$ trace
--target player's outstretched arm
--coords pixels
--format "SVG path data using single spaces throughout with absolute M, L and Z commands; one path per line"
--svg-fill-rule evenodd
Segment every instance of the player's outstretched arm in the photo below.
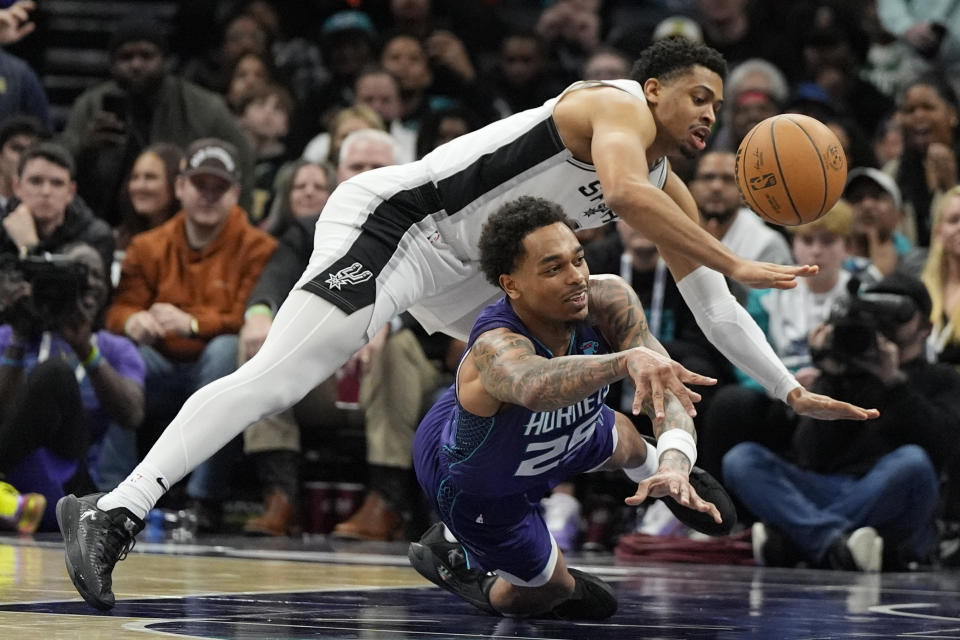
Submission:
M 576 403 L 605 386 L 630 375 L 639 388 L 656 405 L 659 398 L 659 411 L 663 413 L 664 391 L 669 390 L 676 395 L 699 399 L 699 395 L 685 387 L 685 383 L 709 384 L 712 379 L 689 371 L 666 357 L 642 346 L 615 354 L 562 356 L 548 359 L 537 355 L 533 344 L 525 337 L 505 329 L 493 329 L 478 338 L 465 359 L 460 375 L 460 399 L 466 408 L 477 415 L 491 415 L 504 403 L 520 405 L 534 411 L 551 411 Z
M 591 275 L 589 287 L 589 307 L 592 321 L 601 331 L 609 343 L 619 351 L 640 347 L 645 347 L 669 359 L 669 355 L 650 330 L 641 303 L 635 292 L 626 281 L 614 274 Z M 651 380 L 649 384 L 638 384 L 633 406 L 633 412 L 647 411 L 657 428 L 658 423 L 662 423 L 666 412 L 670 411 L 670 402 L 678 402 L 689 416 L 696 416 L 696 411 L 693 402 L 699 401 L 700 396 L 694 392 L 662 395 L 662 389 L 657 389 L 657 380 Z M 703 376 L 704 384 L 714 385 L 717 380 Z M 637 375 L 643 376 L 643 372 L 638 370 Z M 651 393 L 647 395 L 648 386 Z

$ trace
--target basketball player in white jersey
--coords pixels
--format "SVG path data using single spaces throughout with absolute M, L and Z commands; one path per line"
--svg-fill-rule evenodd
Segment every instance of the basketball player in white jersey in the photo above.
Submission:
M 416 162 L 366 172 L 338 186 L 317 222 L 315 248 L 308 268 L 280 309 L 261 351 L 234 373 L 201 389 L 189 399 L 135 471 L 111 493 L 61 499 L 56 512 L 65 539 L 67 571 L 80 594 L 95 608 L 113 607 L 112 572 L 116 561 L 126 555 L 148 512 L 167 489 L 255 421 L 289 407 L 338 368 L 395 315 L 408 309 L 428 331 L 442 331 L 465 340 L 480 310 L 502 294 L 479 273 L 477 241 L 484 221 L 504 203 L 523 195 L 543 197 L 559 204 L 581 229 L 622 219 L 655 242 L 704 332 L 726 357 L 799 413 L 819 418 L 867 419 L 877 414 L 803 389 L 781 363 L 754 322 L 729 293 L 723 275 L 757 288 L 790 288 L 817 267 L 775 265 L 740 259 L 698 225 L 696 205 L 685 185 L 670 170 L 668 155 L 695 156 L 704 149 L 723 97 L 724 60 L 715 50 L 681 39 L 667 39 L 653 44 L 637 61 L 630 80 L 576 83 L 542 106 L 516 114 L 447 143 Z M 637 376 L 635 410 L 649 400 L 662 420 L 665 393 L 673 393 L 692 415 L 697 394 L 683 385 L 712 382 L 651 351 L 646 375 Z

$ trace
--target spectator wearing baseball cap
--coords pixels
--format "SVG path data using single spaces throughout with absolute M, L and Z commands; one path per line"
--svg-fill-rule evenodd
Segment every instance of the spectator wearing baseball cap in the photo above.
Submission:
M 167 41 L 160 26 L 136 18 L 119 22 L 109 43 L 111 79 L 92 87 L 80 95 L 72 105 L 60 140 L 70 151 L 76 161 L 78 192 L 98 215 L 114 225 L 118 224 L 124 200 L 123 187 L 134 161 L 145 148 L 157 142 L 167 142 L 184 148 L 194 140 L 211 136 L 228 141 L 235 146 L 244 181 L 241 201 L 246 207 L 250 205 L 254 157 L 251 146 L 221 96 L 167 71 Z
M 880 170 L 870 167 L 858 167 L 850 170 L 843 195 L 853 208 L 853 225 L 850 244 L 851 259 L 848 268 L 861 276 L 861 280 L 871 281 L 887 276 L 897 270 L 904 271 L 918 278 L 925 258 L 898 229 L 902 219 L 902 195 L 893 178 Z
M 277 245 L 269 234 L 252 226 L 244 209 L 238 205 L 243 176 L 236 146 L 219 138 L 202 138 L 188 145 L 174 188 L 183 210 L 161 226 L 135 236 L 127 249 L 116 294 L 106 318 L 107 329 L 133 339 L 146 363 L 146 413 L 143 428 L 138 432 L 139 446 L 149 446 L 193 391 L 235 370 L 237 359 L 237 339 L 247 300 L 262 270 Z M 186 491 L 202 505 L 214 505 L 224 497 L 231 453 L 227 452 L 206 461 L 203 473 L 194 473 Z M 136 456 L 128 462 L 131 470 L 136 464 Z

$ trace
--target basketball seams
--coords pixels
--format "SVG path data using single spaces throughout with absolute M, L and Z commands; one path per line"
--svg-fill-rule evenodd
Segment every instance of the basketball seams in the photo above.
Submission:
M 784 115 L 783 117 L 796 125 L 802 131 L 804 135 L 809 141 L 814 150 L 816 156 L 820 165 L 823 178 L 823 196 L 822 203 L 817 215 L 814 219 L 819 218 L 824 212 L 828 199 L 830 183 L 826 168 L 819 148 L 810 133 L 804 128 L 800 122 L 789 117 L 789 115 Z
M 746 173 L 746 164 L 741 164 L 742 169 L 738 178 L 738 186 L 741 192 L 741 195 L 745 195 L 748 199 L 752 201 L 754 211 L 759 214 L 762 210 L 755 196 L 749 188 Z M 751 141 L 761 127 L 758 125 L 749 133 L 746 142 L 741 146 L 744 151 L 749 150 Z
M 797 218 L 797 224 L 803 224 L 804 220 L 797 208 L 784 175 L 778 150 L 775 129 L 776 125 L 782 120 L 778 117 L 771 122 L 770 129 L 770 140 L 773 151 L 777 171 L 780 175 L 780 179 L 783 190 L 794 211 Z M 784 118 L 794 124 L 797 124 L 788 118 Z

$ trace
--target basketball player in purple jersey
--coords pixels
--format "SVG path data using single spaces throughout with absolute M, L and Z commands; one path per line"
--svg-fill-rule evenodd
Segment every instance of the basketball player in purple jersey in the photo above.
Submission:
M 728 496 L 715 481 L 700 470 L 701 496 L 688 477 L 696 457 L 695 431 L 691 417 L 674 395 L 667 391 L 663 418 L 658 418 L 651 402 L 636 397 L 634 410 L 643 409 L 653 421 L 656 447 L 643 440 L 629 418 L 603 404 L 610 384 L 628 376 L 637 380 L 645 366 L 675 366 L 649 329 L 639 299 L 626 282 L 615 276 L 590 277 L 583 250 L 560 207 L 543 199 L 523 197 L 506 205 L 490 217 L 480 237 L 480 265 L 488 281 L 504 290 L 505 298 L 481 311 L 453 385 L 426 415 L 416 434 L 414 458 L 418 478 L 442 522 L 429 530 L 408 552 L 412 564 L 422 575 L 489 613 L 516 616 L 548 614 L 564 618 L 606 618 L 617 610 L 611 587 L 589 574 L 569 569 L 545 523 L 539 505 L 541 497 L 572 475 L 600 469 L 623 469 L 639 486 L 626 503 L 636 506 L 648 497 L 671 497 L 674 512 L 702 511 L 721 524 L 721 511 L 704 497 L 720 501 L 727 519 L 736 518 Z

